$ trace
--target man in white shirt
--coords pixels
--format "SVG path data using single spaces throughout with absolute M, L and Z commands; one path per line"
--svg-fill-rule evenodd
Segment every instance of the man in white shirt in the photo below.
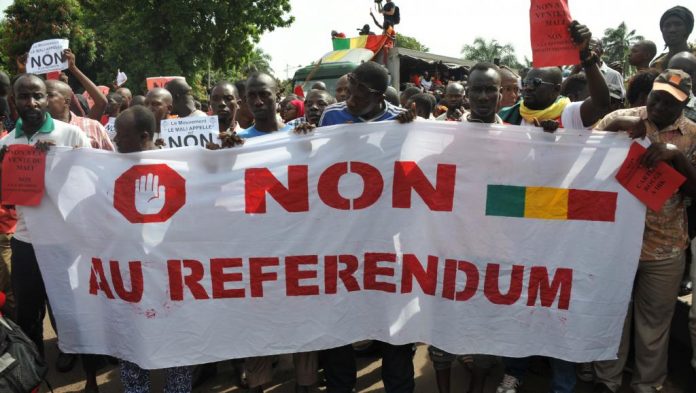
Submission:
M 583 101 L 571 103 L 568 98 L 560 96 L 562 77 L 561 70 L 557 67 L 534 68 L 528 72 L 523 82 L 522 100 L 511 107 L 500 109 L 499 116 L 507 123 L 517 125 L 540 125 L 547 131 L 555 131 L 557 127 L 572 129 L 588 129 L 604 116 L 610 109 L 610 98 L 607 83 L 599 69 L 599 59 L 598 54 L 591 50 L 588 44 L 591 36 L 590 29 L 574 20 L 568 28 L 579 51 L 582 67 L 587 77 L 590 97 Z
M 599 61 L 598 65 L 608 85 L 615 85 L 621 88 L 621 95 L 625 96 L 625 92 L 624 79 L 621 73 L 609 67 L 606 62 L 602 61 L 603 51 L 603 47 L 601 42 L 599 39 L 593 38 L 590 43 L 590 47 L 599 57 Z
M 14 85 L 14 97 L 19 118 L 14 129 L 0 140 L 0 147 L 18 144 L 35 144 L 39 142 L 60 146 L 79 147 L 91 147 L 90 140 L 84 132 L 75 126 L 53 119 L 47 111 L 47 91 L 44 81 L 35 75 L 28 74 L 18 78 Z M 16 302 L 16 322 L 43 354 L 43 321 L 45 314 L 47 297 L 44 285 L 24 217 L 18 209 L 18 220 L 15 235 L 11 241 L 12 255 L 11 263 L 12 267 L 11 279 Z

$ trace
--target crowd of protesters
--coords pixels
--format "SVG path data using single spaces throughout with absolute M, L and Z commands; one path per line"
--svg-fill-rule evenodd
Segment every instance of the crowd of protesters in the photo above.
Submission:
M 629 351 L 635 358 L 630 383 L 635 392 L 664 392 L 670 327 L 678 294 L 688 293 L 696 271 L 693 264 L 689 278 L 690 241 L 687 208 L 696 191 L 696 86 L 696 50 L 686 44 L 695 24 L 693 14 L 685 7 L 668 9 L 658 22 L 668 51 L 658 56 L 655 43 L 643 40 L 632 47 L 627 61 L 639 71 L 627 80 L 603 61 L 601 42 L 592 39 L 587 27 L 577 22 L 568 25 L 582 63 L 565 67 L 534 68 L 520 72 L 490 63 L 479 63 L 470 68 L 466 81 L 442 80 L 440 74 L 414 73 L 401 93 L 390 87 L 387 69 L 375 62 L 365 62 L 339 80 L 333 93 L 321 81 L 283 97 L 275 77 L 258 72 L 241 81 L 221 81 L 211 88 L 204 106 L 197 103 L 186 80 L 180 78 L 136 96 L 123 86 L 106 95 L 75 65 L 75 53 L 64 51 L 70 67 L 60 80 L 45 80 L 37 75 L 19 74 L 12 79 L 0 74 L 0 108 L 3 116 L 1 145 L 24 144 L 76 146 L 128 153 L 163 148 L 159 123 L 167 118 L 217 115 L 221 140 L 206 146 L 211 149 L 235 148 L 246 140 L 277 132 L 312 133 L 315 129 L 331 125 L 396 120 L 401 123 L 428 120 L 535 126 L 551 133 L 560 128 L 626 132 L 633 138 L 647 137 L 652 143 L 642 161 L 649 167 L 665 161 L 686 177 L 686 182 L 659 212 L 647 210 L 642 250 L 632 296 L 616 360 L 575 365 L 561 359 L 548 359 L 551 369 L 551 393 L 573 393 L 577 379 L 595 383 L 595 392 L 616 392 L 621 388 Z M 43 326 L 48 300 L 26 223 L 12 207 L 0 207 L 2 258 L 0 265 L 0 290 L 7 295 L 3 313 L 17 323 L 43 354 Z M 437 391 L 449 393 L 452 363 L 459 359 L 468 374 L 470 392 L 482 392 L 492 368 L 502 364 L 506 372 L 497 385 L 497 393 L 516 393 L 524 381 L 530 359 L 471 354 L 451 354 L 432 346 L 428 350 L 436 375 Z M 294 354 L 297 392 L 309 392 L 324 383 L 329 393 L 347 393 L 356 390 L 356 364 L 354 347 L 348 345 L 316 352 Z M 399 345 L 374 343 L 382 357 L 382 377 L 387 393 L 414 392 L 413 344 Z M 251 392 L 261 392 L 273 379 L 274 357 L 260 357 L 235 360 L 240 380 Z M 215 364 L 167 369 L 165 392 L 190 392 L 195 381 L 214 371 Z M 119 361 L 122 385 L 127 393 L 147 392 L 150 388 L 149 372 L 128 361 Z M 99 392 L 96 374 L 106 358 L 81 354 L 86 381 L 85 392 Z M 74 367 L 77 355 L 60 353 L 55 368 L 64 372 Z M 690 320 L 691 341 L 696 348 L 696 306 L 692 305 Z M 74 78 L 91 99 L 75 93 L 66 78 Z M 115 135 L 109 136 L 104 128 L 111 118 L 115 118 Z M 318 370 L 323 369 L 324 380 L 320 380 Z M 696 369 L 696 354 L 691 364 Z

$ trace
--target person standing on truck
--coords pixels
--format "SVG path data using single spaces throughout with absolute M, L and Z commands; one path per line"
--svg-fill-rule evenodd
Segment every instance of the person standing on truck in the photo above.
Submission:
M 380 25 L 373 13 L 370 10 L 370 14 L 375 24 L 386 32 L 390 27 L 393 29 L 395 25 L 400 23 L 400 12 L 399 7 L 394 4 L 392 0 L 386 0 L 386 4 L 382 7 L 382 0 L 375 0 L 378 6 L 378 10 L 383 16 L 383 23 Z

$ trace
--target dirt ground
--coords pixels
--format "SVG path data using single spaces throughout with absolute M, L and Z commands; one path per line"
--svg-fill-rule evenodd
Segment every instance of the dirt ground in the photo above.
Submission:
M 696 393 L 696 380 L 689 365 L 689 347 L 684 345 L 683 329 L 675 333 L 670 353 L 670 375 L 666 385 L 667 393 Z M 70 373 L 57 373 L 54 367 L 58 351 L 54 332 L 47 318 L 45 322 L 46 336 L 46 353 L 51 369 L 47 378 L 56 393 L 82 393 L 84 386 L 83 371 L 79 361 Z M 243 392 L 246 390 L 236 386 L 236 378 L 230 361 L 218 364 L 218 374 L 193 391 L 214 393 Z M 433 368 L 427 356 L 427 346 L 419 344 L 414 358 L 416 375 L 416 393 L 437 393 Z M 384 391 L 381 381 L 378 358 L 359 358 L 358 392 L 375 393 Z M 532 363 L 524 384 L 519 393 L 546 393 L 549 388 L 549 369 L 543 359 L 536 359 Z M 294 393 L 292 363 L 289 356 L 282 356 L 276 369 L 274 384 L 266 389 L 266 392 L 279 393 Z M 119 378 L 118 366 L 109 365 L 100 370 L 98 378 L 101 393 L 119 393 L 123 391 Z M 456 362 L 452 371 L 452 393 L 466 393 L 467 383 L 465 368 Z M 503 367 L 499 364 L 491 373 L 487 381 L 486 393 L 493 393 L 503 374 Z M 163 373 L 155 370 L 152 374 L 153 392 L 162 392 Z M 673 323 L 686 326 L 685 307 L 680 307 Z M 592 393 L 591 384 L 578 381 L 576 393 Z M 627 393 L 632 390 L 625 386 L 620 393 Z M 627 375 L 624 385 L 627 385 L 631 375 Z M 324 387 L 316 390 L 325 391 Z M 45 387 L 40 391 L 47 392 Z

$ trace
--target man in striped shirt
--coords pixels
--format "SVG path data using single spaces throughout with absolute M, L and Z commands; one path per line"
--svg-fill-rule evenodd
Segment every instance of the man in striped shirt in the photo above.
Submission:
M 98 121 L 83 117 L 78 116 L 70 111 L 70 104 L 73 96 L 73 92 L 69 85 L 61 81 L 55 80 L 47 80 L 46 85 L 48 104 L 48 110 L 53 118 L 75 126 L 81 129 L 89 138 L 92 148 L 113 151 L 114 147 L 109 137 L 104 128 Z

